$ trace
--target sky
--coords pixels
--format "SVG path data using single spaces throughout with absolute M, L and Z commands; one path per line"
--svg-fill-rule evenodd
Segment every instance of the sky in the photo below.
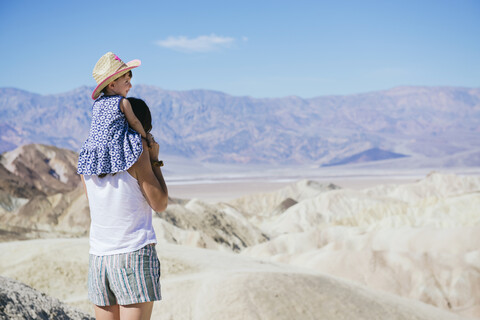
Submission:
M 139 58 L 143 64 L 134 71 L 132 83 L 152 85 L 168 90 L 203 89 L 221 91 L 235 96 L 270 97 L 299 96 L 303 98 L 330 95 L 343 95 L 390 89 L 397 86 L 447 86 L 480 87 L 480 0 L 462 0 L 306 1 L 259 0 L 227 1 L 88 1 L 52 1 L 0 0 L 0 87 L 13 87 L 41 94 L 55 94 L 70 91 L 81 86 L 96 86 L 91 72 L 98 59 L 110 50 L 126 62 Z

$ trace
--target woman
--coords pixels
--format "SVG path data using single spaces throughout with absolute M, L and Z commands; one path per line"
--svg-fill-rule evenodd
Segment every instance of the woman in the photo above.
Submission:
M 155 250 L 156 238 L 152 223 L 152 209 L 159 212 L 166 210 L 168 199 L 168 191 L 160 167 L 162 162 L 158 161 L 159 146 L 149 132 L 152 128 L 150 111 L 145 103 L 140 99 L 128 98 L 135 114 L 142 124 L 149 140 L 150 148 L 145 140 L 142 140 L 143 150 L 138 160 L 126 171 L 113 174 L 81 176 L 89 202 L 91 219 L 90 236 L 90 256 L 88 282 L 88 297 L 94 304 L 96 319 L 150 319 L 154 301 L 161 300 L 160 283 L 160 264 Z

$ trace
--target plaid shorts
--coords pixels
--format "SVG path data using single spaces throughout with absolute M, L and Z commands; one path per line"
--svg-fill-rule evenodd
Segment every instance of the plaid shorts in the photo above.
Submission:
M 99 306 L 122 305 L 126 305 L 161 300 L 160 271 L 160 264 L 154 245 L 148 245 L 138 250 L 130 253 L 100 256 L 90 254 L 88 278 L 88 297 L 90 301 Z

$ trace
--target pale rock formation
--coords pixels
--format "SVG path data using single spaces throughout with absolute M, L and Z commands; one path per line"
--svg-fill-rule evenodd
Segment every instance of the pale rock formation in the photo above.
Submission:
M 25 319 L 42 319 L 46 320 L 50 319 L 61 320 L 93 320 L 94 318 L 73 308 L 67 304 L 61 302 L 24 284 L 14 280 L 0 276 L 0 319 L 18 320 Z
M 165 221 L 161 223 L 162 228 L 159 235 L 171 235 L 166 238 L 180 244 L 193 244 L 200 247 L 215 249 L 227 248 L 229 250 L 237 252 L 252 245 L 266 241 L 267 237 L 255 226 L 247 220 L 241 212 L 229 205 L 224 203 L 210 204 L 196 199 L 192 199 L 184 205 L 170 205 L 165 212 L 156 214 Z M 166 221 L 177 228 L 169 227 L 165 223 Z
M 480 176 L 467 177 L 434 173 L 417 183 L 398 186 L 380 186 L 364 190 L 335 190 L 321 193 L 289 207 L 286 211 L 259 226 L 271 239 L 266 242 L 245 249 L 241 254 L 277 262 L 287 263 L 352 280 L 370 287 L 394 293 L 398 295 L 416 299 L 468 316 L 480 317 L 480 213 Z
M 275 320 L 308 319 L 344 320 L 351 319 L 418 319 L 459 320 L 464 318 L 454 314 L 417 301 L 377 291 L 310 270 L 276 263 L 261 261 L 237 254 L 162 243 L 156 245 L 161 263 L 162 302 L 155 303 L 152 319 L 194 319 L 198 320 L 249 319 Z M 92 314 L 91 304 L 86 300 L 86 278 L 88 263 L 88 238 L 77 239 L 45 239 L 0 243 L 0 273 L 24 282 Z

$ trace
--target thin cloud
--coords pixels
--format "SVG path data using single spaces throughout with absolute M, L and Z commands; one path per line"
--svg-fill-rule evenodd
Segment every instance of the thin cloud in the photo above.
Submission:
M 190 38 L 183 36 L 170 36 L 164 40 L 160 40 L 156 42 L 157 45 L 165 48 L 187 52 L 207 52 L 216 50 L 221 48 L 228 47 L 234 43 L 236 39 L 229 37 L 223 37 L 212 34 L 210 35 L 205 35 L 199 36 L 195 38 Z

